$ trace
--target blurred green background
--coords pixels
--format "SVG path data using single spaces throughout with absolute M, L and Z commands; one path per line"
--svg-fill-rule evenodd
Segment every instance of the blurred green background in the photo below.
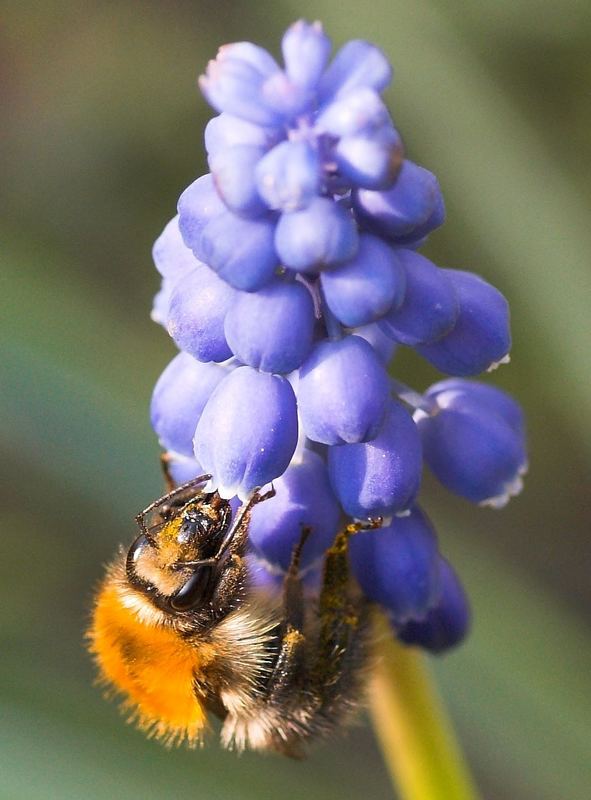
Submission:
M 371 39 L 388 51 L 397 74 L 387 98 L 411 156 L 438 174 L 447 201 L 449 222 L 430 241 L 426 254 L 443 265 L 476 270 L 503 290 L 512 303 L 514 340 L 512 364 L 494 374 L 495 382 L 516 394 L 526 407 L 530 423 L 531 465 L 525 493 L 501 513 L 472 508 L 426 481 L 424 501 L 440 532 L 443 549 L 460 569 L 474 602 L 474 634 L 463 648 L 432 665 L 484 796 L 496 800 L 588 800 L 591 789 L 591 651 L 589 636 L 591 393 L 590 322 L 591 280 L 590 82 L 591 4 L 582 0 L 458 0 L 253 2 L 168 0 L 160 2 L 46 2 L 3 2 L 2 71 L 2 323 L 0 398 L 2 486 L 1 537 L 0 796 L 1 800 L 215 798 L 385 799 L 393 796 L 370 730 L 365 723 L 339 742 L 318 749 L 306 763 L 223 753 L 213 740 L 204 750 L 167 752 L 126 725 L 92 685 L 93 670 L 81 641 L 94 587 L 116 546 L 133 536 L 132 516 L 161 491 L 157 447 L 146 416 L 151 386 L 175 350 L 163 331 L 148 319 L 158 280 L 150 258 L 151 244 L 173 212 L 179 192 L 204 170 L 202 129 L 211 112 L 196 91 L 195 77 L 223 41 L 252 39 L 276 51 L 282 30 L 297 17 L 321 18 L 337 44 L 353 36 Z M 397 358 L 397 376 L 420 389 L 438 376 L 410 352 Z

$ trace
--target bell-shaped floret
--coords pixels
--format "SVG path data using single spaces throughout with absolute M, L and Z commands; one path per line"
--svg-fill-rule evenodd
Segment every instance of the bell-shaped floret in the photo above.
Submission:
M 200 418 L 195 435 L 194 446 L 195 458 L 212 477 L 211 488 L 217 488 L 221 496 L 228 499 L 236 495 L 242 500 L 246 500 L 255 488 L 263 486 L 281 476 L 288 467 L 297 443 L 298 429 L 296 400 L 290 383 L 283 377 L 261 373 L 248 366 L 237 367 L 214 391 Z
M 377 237 L 362 233 L 359 239 L 359 249 L 354 257 L 334 270 L 321 273 L 321 283 L 326 303 L 336 318 L 345 325 L 351 327 L 369 324 L 400 305 L 404 296 L 406 281 L 405 272 L 393 249 Z
M 359 87 L 327 105 L 320 113 L 315 122 L 315 130 L 319 133 L 329 134 L 331 137 L 338 138 L 369 134 L 391 124 L 391 118 L 387 108 L 377 92 L 367 87 Z
M 202 258 L 221 278 L 235 288 L 247 291 L 256 291 L 271 279 L 278 265 L 278 259 L 273 246 L 275 223 L 270 217 L 261 217 L 254 219 L 245 219 L 227 210 L 213 218 L 203 227 L 200 243 Z
M 279 67 L 270 54 L 265 50 L 247 41 L 221 46 L 216 58 L 208 63 L 206 74 L 200 77 L 199 84 L 201 90 L 208 101 L 217 111 L 226 112 L 262 126 L 273 126 L 282 123 L 282 115 L 267 103 L 264 94 L 264 85 L 279 72 Z
M 301 140 L 299 141 L 284 141 L 272 149 L 261 159 L 256 168 L 256 180 L 259 195 L 265 200 L 269 208 L 287 211 L 293 211 L 306 207 L 319 192 L 320 186 L 320 168 L 318 151 L 311 143 Z
M 359 87 L 367 87 L 378 92 L 382 91 L 391 81 L 393 72 L 391 66 L 383 52 L 377 47 L 363 40 L 350 40 L 340 49 L 324 74 L 320 82 L 319 91 L 321 102 L 326 103 L 336 97 L 341 97 Z
M 396 245 L 415 250 L 420 248 L 426 241 L 430 233 L 435 229 L 442 225 L 445 220 L 445 208 L 442 195 L 439 193 L 434 210 L 425 222 L 421 224 L 406 236 L 400 236 L 393 240 Z
M 442 339 L 417 347 L 417 351 L 432 364 L 444 373 L 460 376 L 472 376 L 491 369 L 507 361 L 511 343 L 508 303 L 500 291 L 473 273 L 455 270 L 443 270 L 446 276 L 451 282 L 459 300 L 459 314 L 454 327 Z
M 333 143 L 334 147 L 330 150 L 331 158 L 335 161 L 340 174 L 350 185 L 379 189 L 391 186 L 401 166 L 403 149 L 401 140 L 393 125 L 387 109 L 377 92 L 365 87 L 359 87 L 329 104 L 320 114 L 315 124 L 315 129 Z
M 376 437 L 364 443 L 343 445 L 330 448 L 328 452 L 328 464 L 331 483 L 340 503 L 348 515 L 359 519 L 386 516 L 406 510 L 412 503 L 420 487 L 422 467 L 422 454 L 420 436 L 416 426 L 407 410 L 399 403 L 390 401 L 383 424 Z
M 161 285 L 159 291 L 154 295 L 150 317 L 155 322 L 166 328 L 168 323 L 168 319 L 170 300 L 176 281 L 171 278 L 162 278 Z
M 203 251 L 201 243 L 203 231 L 209 221 L 227 210 L 216 189 L 212 176 L 208 173 L 199 178 L 187 187 L 181 195 L 178 202 L 178 224 L 184 242 L 197 258 L 203 260 Z
M 171 294 L 168 315 L 168 332 L 180 349 L 186 351 L 200 361 L 225 361 L 233 355 L 226 341 L 224 330 L 225 316 L 235 297 L 236 293 L 234 289 L 215 275 L 209 268 L 202 264 L 177 281 Z
M 346 179 L 351 186 L 372 189 L 385 189 L 391 186 L 396 180 L 403 158 L 403 148 L 401 138 L 392 125 L 386 125 L 378 131 L 342 138 L 334 148 L 333 155 L 340 175 Z
M 422 240 L 431 231 L 443 223 L 445 216 L 445 210 L 442 196 L 437 179 L 433 173 L 405 158 L 402 164 L 394 185 L 386 191 L 373 191 L 362 189 L 353 192 L 353 207 L 357 217 L 364 228 L 403 246 Z
M 501 417 L 518 433 L 525 433 L 525 417 L 521 405 L 509 394 L 493 385 L 477 381 L 460 378 L 449 378 L 432 385 L 425 393 L 425 397 L 434 402 L 439 409 L 445 409 L 451 407 L 455 410 L 473 410 L 478 408 L 484 413 L 494 414 Z
M 363 592 L 370 600 L 383 606 L 391 618 L 400 624 L 412 619 L 421 619 L 436 602 L 440 592 L 439 557 L 436 534 L 428 518 L 418 507 L 414 507 L 407 516 L 394 518 L 390 525 L 379 529 L 355 534 L 350 541 L 350 555 L 352 570 Z
M 168 364 L 155 385 L 151 403 L 151 422 L 162 446 L 167 449 L 188 457 L 193 457 L 193 439 L 198 420 L 211 394 L 218 384 L 229 374 L 228 370 L 215 363 L 201 363 L 185 352 L 181 352 Z
M 226 281 L 237 288 L 249 291 L 258 289 L 271 278 L 278 262 L 273 246 L 275 222 L 268 217 L 260 217 L 256 219 L 245 219 L 229 211 L 218 195 L 211 175 L 207 174 L 190 185 L 182 194 L 178 204 L 180 229 L 185 243 L 193 252 L 196 257 L 206 263 Z
M 294 84 L 310 89 L 315 88 L 326 66 L 331 50 L 331 42 L 324 32 L 321 23 L 317 22 L 309 23 L 304 20 L 299 20 L 289 27 L 283 37 L 282 48 L 286 74 Z
M 387 366 L 392 360 L 396 352 L 398 345 L 392 339 L 382 332 L 378 324 L 374 323 L 355 328 L 350 332 L 365 339 L 371 345 L 383 364 Z
M 379 431 L 388 403 L 389 385 L 387 373 L 371 346 L 362 338 L 348 335 L 337 341 L 324 340 L 316 344 L 308 358 L 301 367 L 297 389 L 299 410 L 304 431 L 307 437 L 314 441 L 331 445 L 366 441 L 373 438 Z
M 265 102 L 272 108 L 279 113 L 286 123 L 294 124 L 295 118 L 309 111 L 313 102 L 313 92 L 293 82 L 283 71 L 279 71 L 265 82 L 262 91 Z
M 206 126 L 204 134 L 205 145 L 208 156 L 212 156 L 220 151 L 234 147 L 246 145 L 266 150 L 278 142 L 281 134 L 277 129 L 263 127 L 227 113 L 222 113 L 210 120 Z
M 184 243 L 179 227 L 179 218 L 177 214 L 166 226 L 154 244 L 152 252 L 154 263 L 158 271 L 164 278 L 173 279 L 188 272 L 198 264 L 197 260 L 192 252 Z
M 266 594 L 279 598 L 283 597 L 286 572 L 277 565 L 269 562 L 252 550 L 246 554 L 246 560 L 250 585 Z M 315 563 L 300 571 L 299 576 L 304 598 L 316 604 L 322 581 L 322 567 Z
M 275 237 L 275 246 L 281 262 L 287 267 L 302 272 L 315 272 L 324 268 L 335 266 L 353 257 L 357 251 L 358 243 L 357 229 L 351 214 L 346 208 L 330 199 L 317 197 L 303 210 L 282 214 L 277 226 Z
M 255 175 L 257 164 L 266 151 L 263 147 L 239 144 L 228 148 L 218 150 L 213 154 L 209 156 L 208 163 L 218 192 L 227 207 L 237 214 L 249 217 L 257 217 L 266 211 L 266 206 L 259 194 Z
M 469 602 L 465 591 L 457 575 L 446 559 L 440 558 L 440 579 L 441 585 L 439 599 L 422 620 L 411 620 L 400 626 L 395 625 L 397 636 L 405 644 L 418 646 L 434 653 L 442 653 L 462 642 L 469 632 L 471 617 Z
M 229 309 L 225 321 L 225 333 L 229 346 L 240 361 L 264 372 L 275 373 L 288 373 L 298 368 L 307 356 L 311 348 L 315 321 L 314 304 L 309 291 L 302 283 L 285 281 L 277 278 L 255 293 L 238 293 L 235 300 Z
M 310 532 L 302 551 L 301 567 L 305 567 L 320 557 L 331 544 L 339 527 L 340 513 L 339 505 L 331 489 L 325 464 L 320 455 L 304 449 L 301 460 L 294 459 L 284 474 L 273 482 L 275 496 L 253 508 L 249 528 L 249 541 L 266 561 L 287 571 L 294 547 L 299 543 L 305 528 Z
M 402 344 L 413 346 L 426 342 L 432 342 L 439 339 L 452 329 L 458 316 L 459 307 L 455 289 L 447 270 L 442 270 L 423 256 L 411 250 L 401 249 L 395 252 L 405 272 L 406 282 L 405 296 L 401 305 L 380 319 L 379 324 L 383 332 Z
M 422 438 L 425 460 L 440 482 L 449 490 L 473 502 L 498 508 L 503 507 L 511 497 L 519 493 L 523 485 L 522 477 L 527 467 L 523 424 L 517 404 L 501 390 L 482 384 L 474 384 L 469 381 L 458 381 L 453 389 L 437 390 L 437 384 L 426 395 L 436 404 L 431 413 L 421 410 L 415 412 L 415 419 Z

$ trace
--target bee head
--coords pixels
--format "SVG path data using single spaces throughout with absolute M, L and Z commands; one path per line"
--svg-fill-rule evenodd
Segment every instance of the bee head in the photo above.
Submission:
M 126 564 L 127 578 L 133 587 L 145 593 L 158 605 L 174 612 L 188 611 L 209 601 L 217 583 L 226 552 L 232 513 L 229 502 L 220 498 L 218 493 L 202 495 L 189 501 L 179 509 L 164 507 L 159 511 L 160 520 L 157 524 L 145 527 L 144 531 L 133 543 L 128 551 Z

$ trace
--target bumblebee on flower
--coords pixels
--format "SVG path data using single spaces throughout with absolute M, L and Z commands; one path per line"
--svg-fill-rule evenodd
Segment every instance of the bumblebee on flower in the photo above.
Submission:
M 488 384 L 465 380 L 507 360 L 510 344 L 508 306 L 500 292 L 474 273 L 438 267 L 417 251 L 446 215 L 438 181 L 429 171 L 404 158 L 402 141 L 380 96 L 392 77 L 391 67 L 380 49 L 361 40 L 344 44 L 329 64 L 331 45 L 319 24 L 300 21 L 287 30 L 282 43 L 284 69 L 264 50 L 248 42 L 224 46 L 199 82 L 203 93 L 218 113 L 204 132 L 210 171 L 190 185 L 179 198 L 178 212 L 154 245 L 154 259 L 163 281 L 151 316 L 166 328 L 180 350 L 158 380 L 152 400 L 152 424 L 166 453 L 172 492 L 150 511 L 159 515 L 153 529 L 142 515 L 142 530 L 126 566 L 112 567 L 126 613 L 142 608 L 143 620 L 204 651 L 226 627 L 225 654 L 209 650 L 217 677 L 205 687 L 203 669 L 187 656 L 184 691 L 197 705 L 196 720 L 208 710 L 223 718 L 225 743 L 297 754 L 310 738 L 330 732 L 361 701 L 370 648 L 368 604 L 382 606 L 399 641 L 440 652 L 462 640 L 470 623 L 467 598 L 452 567 L 440 554 L 433 525 L 417 503 L 424 460 L 446 488 L 476 503 L 500 507 L 519 490 L 526 465 L 523 417 L 515 400 Z M 129 663 L 120 646 L 116 670 L 101 654 L 101 641 L 117 652 L 117 636 L 99 599 L 96 613 L 103 622 L 90 633 L 105 677 L 126 691 L 144 724 L 164 736 L 198 738 L 203 723 L 178 722 L 148 709 L 146 673 Z M 387 375 L 396 347 L 408 346 L 449 377 L 419 395 Z M 227 682 L 237 681 L 248 640 L 258 655 L 237 701 Z M 308 602 L 302 581 L 321 569 L 319 598 Z M 196 528 L 190 519 L 204 512 L 213 525 Z M 164 541 L 175 539 L 175 558 L 164 557 Z M 189 540 L 194 551 L 189 559 L 180 552 Z

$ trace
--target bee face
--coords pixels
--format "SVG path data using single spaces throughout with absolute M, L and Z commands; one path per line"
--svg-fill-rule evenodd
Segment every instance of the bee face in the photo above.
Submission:
M 160 512 L 164 520 L 150 527 L 137 537 L 129 549 L 126 560 L 126 575 L 131 586 L 147 595 L 158 608 L 170 613 L 190 611 L 210 601 L 225 564 L 225 550 L 232 514 L 230 504 L 214 493 L 190 501 L 180 508 L 174 511 L 166 507 Z

